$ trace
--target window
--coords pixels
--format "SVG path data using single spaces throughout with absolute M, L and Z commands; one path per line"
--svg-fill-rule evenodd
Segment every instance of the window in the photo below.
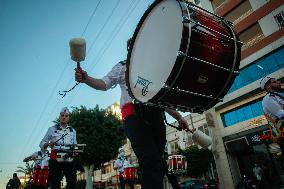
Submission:
M 264 57 L 245 67 L 240 70 L 240 73 L 236 78 L 233 84 L 228 92 L 228 94 L 237 90 L 259 79 L 280 69 L 284 68 L 284 48 L 280 48 L 274 52 Z
M 174 142 L 170 142 L 171 148 L 171 154 L 176 154 L 179 148 L 178 143 L 177 141 L 172 141 Z
M 243 2 L 231 11 L 226 15 L 224 17 L 228 20 L 234 23 L 235 24 L 237 23 L 246 17 L 253 12 L 252 8 L 250 4 L 249 0 L 246 0 Z
M 275 18 L 280 28 L 284 26 L 284 11 L 283 11 L 279 13 L 275 16 Z
M 235 124 L 258 116 L 263 114 L 262 104 L 261 106 L 262 99 L 257 100 L 259 101 L 255 101 L 233 110 L 229 112 L 227 112 L 221 115 L 221 116 L 223 123 L 224 126 L 227 127 Z
M 259 23 L 258 22 L 256 23 L 241 33 L 240 33 L 239 37 L 241 42 L 242 40 L 243 44 L 242 50 L 243 50 L 253 45 L 262 39 L 264 36 L 260 27 Z
M 258 116 L 263 115 L 262 100 L 262 98 L 255 101 L 251 102 L 243 106 L 237 108 L 225 113 L 221 114 L 221 117 L 224 127 L 227 127 L 243 121 L 253 118 Z M 283 93 L 282 94 L 283 96 Z

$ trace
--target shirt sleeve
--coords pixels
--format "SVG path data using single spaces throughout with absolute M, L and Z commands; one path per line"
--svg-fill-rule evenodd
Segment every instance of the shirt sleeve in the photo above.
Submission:
M 41 141 L 39 146 L 42 150 L 43 149 L 45 148 L 43 147 L 45 143 L 48 143 L 51 138 L 51 131 L 52 133 L 51 128 L 49 128 L 43 139 Z
M 122 165 L 120 161 L 119 160 L 115 160 L 114 167 L 114 168 L 118 168 L 122 167 Z
M 36 158 L 38 156 L 38 152 L 34 152 L 31 156 L 32 158 Z
M 280 105 L 279 103 L 278 103 L 274 100 L 270 98 L 269 100 L 268 100 L 264 103 L 269 112 L 272 112 L 270 113 L 278 118 L 283 118 L 284 116 L 284 111 Z
M 120 64 L 122 63 L 117 63 L 119 64 L 116 64 L 108 74 L 101 79 L 105 82 L 106 85 L 106 88 L 107 90 L 116 85 L 120 82 L 122 71 L 122 67 L 124 67 Z

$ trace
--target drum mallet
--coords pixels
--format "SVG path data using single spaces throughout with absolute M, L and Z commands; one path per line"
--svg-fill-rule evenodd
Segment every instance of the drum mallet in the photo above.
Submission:
M 198 130 L 192 131 L 188 129 L 184 130 L 187 131 L 188 133 L 188 131 L 192 133 L 192 138 L 194 142 L 195 143 L 199 145 L 203 148 L 208 148 L 212 143 L 212 138 L 204 133 Z M 179 127 L 168 123 L 166 119 L 165 118 L 165 122 L 167 125 L 177 129 L 177 130 L 182 131 L 182 128 Z
M 80 62 L 85 60 L 86 52 L 86 43 L 85 39 L 81 38 L 74 38 L 69 41 L 70 51 L 71 59 L 77 63 L 77 69 L 80 69 Z M 80 82 L 77 82 L 71 89 L 63 91 L 59 91 L 59 95 L 63 96 L 62 97 L 62 98 L 66 96 L 66 94 L 75 88 Z

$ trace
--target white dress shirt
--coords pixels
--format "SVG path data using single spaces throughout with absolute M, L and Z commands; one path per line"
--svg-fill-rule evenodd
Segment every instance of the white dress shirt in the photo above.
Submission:
M 65 128 L 60 127 L 58 130 L 57 126 L 53 126 L 51 127 L 50 127 L 42 140 L 40 144 L 40 147 L 43 148 L 43 145 L 51 140 L 55 142 L 56 140 L 55 146 L 52 147 L 52 149 L 59 149 L 59 146 L 77 144 L 76 136 L 76 132 L 75 129 L 69 126 L 68 126 Z M 63 137 L 61 136 L 66 135 Z M 58 140 L 59 139 L 61 140 Z
M 124 168 L 129 167 L 129 162 L 127 158 L 125 157 L 121 157 L 117 159 L 116 158 L 114 165 L 115 170 L 116 169 L 116 167 L 121 175 L 124 171 Z
M 275 119 L 279 119 L 284 118 L 284 100 L 280 97 L 274 94 L 270 93 L 268 93 L 263 99 L 262 104 L 265 115 L 266 114 L 272 118 Z M 278 93 L 276 93 L 280 95 L 282 94 Z
M 127 103 L 128 103 L 132 102 L 132 98 L 129 95 L 127 89 L 126 81 L 125 80 L 125 76 L 126 66 L 125 64 L 117 63 L 107 75 L 102 78 L 106 85 L 106 88 L 107 90 L 111 88 L 116 86 L 117 84 L 119 85 L 121 89 L 120 106 L 121 107 Z

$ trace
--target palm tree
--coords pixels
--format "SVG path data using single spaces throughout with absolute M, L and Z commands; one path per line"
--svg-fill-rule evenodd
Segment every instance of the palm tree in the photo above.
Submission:
M 23 173 L 25 174 L 25 182 L 26 180 L 26 175 L 29 175 L 30 179 L 33 171 L 33 165 L 28 163 L 29 162 L 26 162 L 25 167 L 19 166 L 18 166 L 16 171 L 14 172 Z

